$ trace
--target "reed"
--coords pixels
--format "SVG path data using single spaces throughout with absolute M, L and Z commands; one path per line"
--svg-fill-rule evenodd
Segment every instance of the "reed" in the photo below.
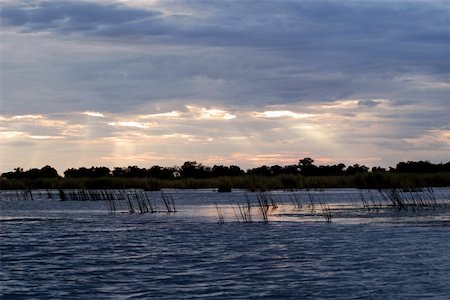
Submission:
M 241 218 L 240 219 L 243 223 L 253 223 L 251 211 L 251 206 L 248 204 L 237 204 L 238 210 Z M 238 222 L 239 222 L 239 216 L 238 218 Z
M 237 212 L 233 204 L 231 207 L 238 223 L 242 222 L 241 221 Z
M 302 204 L 301 197 L 297 194 L 293 193 L 295 194 L 289 194 L 288 196 L 294 207 L 294 209 L 301 210 L 303 206 Z
M 147 193 L 144 193 L 145 198 L 147 202 L 149 210 L 149 212 L 154 213 L 156 212 L 156 205 L 154 201 L 151 196 Z
M 362 203 L 363 207 L 364 208 L 368 209 L 370 212 L 370 205 L 368 201 L 366 199 L 364 195 L 364 191 L 362 190 L 360 190 L 360 199 Z
M 224 220 L 223 211 L 222 213 L 221 207 L 220 209 L 217 203 L 215 203 L 216 210 L 218 215 L 218 223 L 221 224 L 225 223 Z
M 129 193 L 126 193 L 126 197 L 128 206 L 128 210 L 131 214 L 135 213 L 135 209 L 131 198 Z
M 332 213 L 329 204 L 327 202 L 319 201 L 319 204 L 321 208 L 322 215 L 327 223 L 331 223 L 332 219 Z
M 371 209 L 390 208 L 395 208 L 399 210 L 416 209 L 423 207 L 437 207 L 447 205 L 446 201 L 439 202 L 436 196 L 434 189 L 430 188 L 411 188 L 399 189 L 396 188 L 392 189 L 378 189 L 376 194 L 373 190 L 364 191 L 360 190 L 360 200 L 364 208 L 370 211 Z M 442 196 L 438 197 L 444 199 L 449 199 L 449 197 Z
M 315 214 L 316 212 L 316 210 L 314 200 L 314 196 L 310 193 L 306 194 L 308 195 L 309 202 L 308 207 L 311 212 L 311 214 Z
M 266 198 L 262 197 L 259 197 L 257 198 L 259 206 L 263 220 L 263 222 L 267 224 L 268 222 L 268 212 L 270 207 L 268 203 Z
M 170 194 L 163 191 L 161 191 L 161 196 L 163 203 L 165 206 L 168 213 L 176 212 L 175 203 L 173 198 Z

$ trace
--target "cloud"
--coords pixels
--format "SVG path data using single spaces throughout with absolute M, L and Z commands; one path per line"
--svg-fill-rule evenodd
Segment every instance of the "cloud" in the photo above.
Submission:
M 190 112 L 194 114 L 193 118 L 197 119 L 212 120 L 231 120 L 236 118 L 236 115 L 234 115 L 224 110 L 220 109 L 209 109 L 202 107 L 198 107 L 190 105 L 185 106 L 189 111 Z
M 120 121 L 116 122 L 112 122 L 106 123 L 111 126 L 126 127 L 133 127 L 141 129 L 145 129 L 155 125 L 155 124 L 148 123 L 144 123 L 133 121 Z
M 177 111 L 171 111 L 169 112 L 159 113 L 153 114 L 141 115 L 140 118 L 143 119 L 160 119 L 158 118 L 169 119 L 174 118 L 176 119 L 180 117 L 181 115 L 181 113 Z
M 433 129 L 428 131 L 421 135 L 411 138 L 405 138 L 404 141 L 414 148 L 427 149 L 431 150 L 435 149 L 444 148 L 450 149 L 450 130 L 446 129 Z
M 253 163 L 245 157 L 259 157 L 273 162 L 272 154 L 298 152 L 324 158 L 343 158 L 347 156 L 364 159 L 383 157 L 383 165 L 408 156 L 442 160 L 449 147 L 436 132 L 448 129 L 450 81 L 449 22 L 450 7 L 446 1 L 228 1 L 3 1 L 1 13 L 2 69 L 2 96 L 0 102 L 0 134 L 8 139 L 8 146 L 0 145 L 2 157 L 26 160 L 45 150 L 56 158 L 72 161 L 64 152 L 77 151 L 81 157 L 145 157 L 144 153 L 167 153 L 168 157 L 188 156 L 199 161 L 208 156 Z M 80 158 L 80 163 L 96 164 L 92 160 Z M 426 151 L 418 146 L 432 140 Z M 20 159 L 16 147 L 24 144 Z
M 189 103 L 214 104 L 250 106 L 303 102 L 325 102 L 344 99 L 371 99 L 388 98 L 394 101 L 427 101 L 444 103 L 450 90 L 448 79 L 450 68 L 446 39 L 448 7 L 444 2 L 397 1 L 393 2 L 284 1 L 280 3 L 266 2 L 255 4 L 239 1 L 225 5 L 219 2 L 187 1 L 164 1 L 142 6 L 113 1 L 84 2 L 76 1 L 43 1 L 31 4 L 27 2 L 11 3 L 2 10 L 4 31 L 13 30 L 4 41 L 5 47 L 4 106 L 9 112 L 16 113 L 28 106 L 35 111 L 49 109 L 128 111 L 171 101 Z M 26 50 L 30 42 L 41 46 Z M 375 102 L 360 102 L 366 106 Z M 46 65 L 55 66 L 49 70 Z M 23 50 L 17 53 L 18 46 Z
M 114 26 L 118 28 L 130 22 L 142 21 L 153 18 L 159 14 L 153 11 L 130 8 L 125 6 L 108 4 L 106 5 L 92 2 L 76 1 L 41 1 L 36 3 L 14 5 L 13 3 L 5 5 L 2 9 L 2 16 L 4 25 L 17 26 L 24 26 L 30 30 L 37 31 L 53 31 L 61 33 L 72 33 L 79 32 L 87 34 L 90 32 L 101 32 L 104 26 Z
M 82 114 L 92 117 L 96 117 L 103 118 L 106 116 L 104 115 L 103 114 L 98 112 L 93 112 L 87 111 Z
M 315 116 L 314 114 L 300 113 L 293 112 L 288 110 L 276 110 L 272 111 L 256 112 L 252 115 L 257 118 L 286 118 L 301 119 L 310 118 Z

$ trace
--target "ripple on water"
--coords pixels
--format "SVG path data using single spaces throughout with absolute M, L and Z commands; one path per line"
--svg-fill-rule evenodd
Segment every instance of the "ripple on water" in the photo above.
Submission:
M 185 198 L 208 197 L 205 191 L 198 195 L 192 191 L 183 196 L 187 204 L 179 203 L 177 214 L 131 214 L 111 215 L 99 209 L 103 204 L 91 204 L 93 211 L 79 209 L 83 203 L 68 203 L 66 211 L 60 202 L 57 210 L 45 210 L 45 205 L 51 205 L 51 201 L 39 204 L 35 210 L 30 203 L 11 209 L 2 203 L 0 240 L 1 266 L 0 271 L 1 299 L 144 299 L 148 298 L 167 299 L 241 299 L 245 298 L 284 299 L 322 298 L 343 299 L 418 299 L 426 298 L 445 299 L 449 295 L 450 261 L 450 231 L 448 214 L 434 214 L 430 211 L 414 212 L 371 211 L 368 216 L 359 210 L 352 212 L 338 211 L 331 224 L 325 223 L 319 215 L 311 215 L 308 221 L 296 222 L 303 214 L 280 206 L 278 217 L 274 211 L 270 224 L 259 222 L 246 224 L 237 222 L 232 211 L 225 215 L 225 224 L 218 224 L 214 203 L 207 204 L 203 198 L 199 216 L 195 216 L 195 207 Z M 214 201 L 220 200 L 216 194 L 212 194 Z

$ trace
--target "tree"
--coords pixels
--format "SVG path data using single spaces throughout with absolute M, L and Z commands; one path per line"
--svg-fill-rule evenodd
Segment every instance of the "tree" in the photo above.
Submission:
M 271 175 L 271 171 L 269 167 L 265 165 L 263 165 L 263 166 L 247 170 L 247 173 L 251 175 L 264 176 L 269 176 Z
M 187 161 L 181 166 L 180 171 L 180 173 L 181 177 L 188 178 L 205 178 L 210 176 L 211 174 L 211 169 L 200 164 L 195 161 Z
M 354 175 L 360 173 L 367 173 L 369 169 L 369 168 L 363 165 L 356 164 L 352 166 L 350 166 L 348 167 L 345 172 L 346 175 Z
M 314 176 L 318 174 L 318 167 L 313 164 L 314 160 L 310 158 L 305 158 L 300 160 L 299 161 L 299 165 L 300 173 L 305 176 Z
M 40 169 L 40 173 L 39 177 L 46 178 L 56 178 L 60 177 L 57 171 L 57 170 L 52 167 L 48 165 L 47 165 Z

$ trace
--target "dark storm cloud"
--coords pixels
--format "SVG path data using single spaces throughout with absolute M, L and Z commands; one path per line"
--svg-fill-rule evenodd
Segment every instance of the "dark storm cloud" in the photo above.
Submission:
M 43 1 L 34 3 L 8 4 L 2 10 L 3 27 L 14 26 L 25 32 L 51 32 L 57 37 L 69 35 L 88 43 L 97 39 L 111 43 L 111 48 L 122 44 L 130 47 L 130 53 L 100 57 L 96 60 L 88 60 L 83 56 L 75 63 L 67 60 L 64 74 L 81 88 L 107 101 L 96 101 L 95 109 L 123 109 L 120 103 L 126 101 L 129 108 L 149 101 L 183 98 L 187 101 L 204 99 L 225 104 L 242 104 L 249 105 L 290 103 L 300 101 L 327 101 L 348 98 L 362 99 L 361 106 L 373 104 L 369 99 L 386 98 L 394 101 L 447 103 L 449 87 L 436 89 L 430 82 L 447 82 L 450 71 L 450 56 L 448 44 L 450 39 L 449 15 L 450 11 L 448 2 L 430 1 L 224 1 L 161 1 L 151 8 L 132 7 L 115 3 L 74 1 Z M 164 52 L 132 53 L 132 46 L 164 45 L 171 48 Z
M 133 8 L 124 5 L 74 1 L 44 1 L 37 4 L 8 5 L 2 8 L 3 25 L 23 26 L 31 31 L 48 30 L 64 33 L 83 33 L 84 29 L 90 34 L 102 36 L 150 39 L 156 34 L 164 33 L 166 40 L 175 43 L 199 43 L 218 46 L 241 46 L 278 48 L 282 47 L 291 50 L 311 50 L 324 49 L 347 50 L 361 50 L 376 46 L 387 46 L 394 49 L 396 43 L 407 42 L 418 44 L 447 44 L 450 40 L 448 18 L 449 8 L 446 2 L 395 1 L 391 3 L 386 2 L 287 1 L 263 1 L 259 2 L 247 1 L 189 1 L 183 2 L 163 1 L 162 6 L 184 8 L 196 12 L 192 14 L 163 14 L 157 10 Z
M 46 1 L 35 4 L 22 4 L 17 6 L 9 5 L 3 7 L 1 14 L 4 25 L 23 26 L 33 31 L 48 30 L 65 33 L 69 32 L 98 31 L 103 26 L 115 26 L 119 27 L 124 24 L 135 21 L 141 21 L 146 19 L 155 17 L 158 13 L 154 11 L 135 9 L 117 5 L 105 5 L 94 3 L 76 1 L 59 1 L 45 2 Z

